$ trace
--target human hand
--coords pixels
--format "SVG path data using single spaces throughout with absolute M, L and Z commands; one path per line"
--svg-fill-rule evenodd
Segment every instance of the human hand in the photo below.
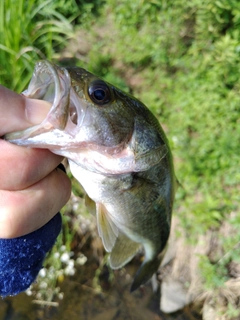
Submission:
M 71 185 L 68 176 L 61 170 L 55 168 L 62 162 L 62 157 L 56 155 L 47 150 L 41 149 L 33 149 L 14 145 L 0 138 L 0 296 L 14 295 L 27 289 L 36 278 L 46 254 L 54 244 L 61 229 L 61 215 L 57 213 L 68 200 L 70 196 Z M 28 99 L 0 86 L 0 137 L 9 132 L 20 130 L 41 122 L 45 117 L 49 109 L 49 103 L 43 101 Z
M 0 238 L 15 238 L 29 233 L 40 228 L 48 222 L 64 205 L 69 200 L 71 188 L 70 180 L 62 170 L 56 168 L 62 160 L 62 157 L 56 155 L 45 149 L 35 149 L 17 146 L 10 143 L 0 138 L 0 234 Z M 33 125 L 38 124 L 44 119 L 49 109 L 49 103 L 43 101 L 28 99 L 5 88 L 6 87 L 0 86 L 0 137 L 9 132 L 21 130 Z

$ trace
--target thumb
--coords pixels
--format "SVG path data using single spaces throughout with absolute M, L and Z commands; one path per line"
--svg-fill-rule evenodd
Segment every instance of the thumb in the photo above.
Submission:
M 50 103 L 42 100 L 29 99 L 8 89 L 0 84 L 0 115 L 1 113 L 0 122 L 0 137 L 9 132 L 22 130 L 27 128 L 33 125 L 41 123 L 45 118 L 47 114 L 50 109 L 51 105 Z

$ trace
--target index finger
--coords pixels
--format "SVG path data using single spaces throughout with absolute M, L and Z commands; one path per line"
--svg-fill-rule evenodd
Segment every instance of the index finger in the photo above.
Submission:
M 46 116 L 51 106 L 52 105 L 48 102 L 41 100 L 29 99 L 8 89 L 0 84 L 0 115 L 1 113 L 0 122 L 0 137 L 9 132 L 22 130 L 31 126 L 42 122 Z

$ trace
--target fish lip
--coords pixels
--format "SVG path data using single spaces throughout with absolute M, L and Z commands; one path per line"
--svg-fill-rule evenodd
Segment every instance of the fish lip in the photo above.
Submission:
M 37 62 L 34 69 L 33 76 L 30 82 L 28 89 L 21 93 L 28 98 L 32 98 L 44 100 L 53 103 L 48 113 L 46 118 L 43 122 L 47 120 L 49 122 L 53 125 L 55 129 L 64 130 L 66 126 L 68 118 L 69 104 L 71 84 L 71 79 L 67 69 L 58 67 L 46 60 L 42 60 Z M 51 95 L 51 87 L 53 83 L 54 87 L 53 95 Z M 47 74 L 48 78 L 45 78 Z M 48 95 L 50 90 L 50 96 Z
M 41 87 L 45 88 L 46 87 L 53 83 L 55 84 L 54 99 L 53 103 L 55 102 L 56 104 L 56 92 L 59 92 L 60 86 L 60 84 L 58 74 L 55 66 L 48 61 L 46 60 L 39 60 L 35 65 L 32 78 L 31 79 L 29 84 L 28 89 L 27 89 L 21 93 L 28 98 L 32 98 L 44 100 L 51 102 L 53 102 L 47 99 L 43 99 L 43 94 L 46 92 L 40 91 Z M 51 77 L 47 80 L 46 78 L 42 79 L 40 79 L 47 75 Z M 36 85 L 36 83 L 40 81 L 40 85 Z M 53 79 L 54 81 L 51 80 Z
M 71 86 L 71 78 L 67 69 L 57 66 L 46 60 L 41 60 L 35 64 L 34 71 L 27 90 L 22 93 L 26 98 L 44 100 L 50 102 L 52 104 L 44 120 L 40 124 L 32 126 L 24 130 L 19 131 L 6 134 L 4 138 L 9 141 L 23 145 L 28 143 L 30 139 L 50 131 L 64 131 L 68 136 L 72 136 L 71 131 L 76 130 L 79 125 L 83 120 L 86 107 L 81 102 L 79 105 L 79 99 L 76 100 L 76 95 Z M 75 116 L 75 120 L 70 117 L 74 114 Z M 59 147 L 61 144 L 59 141 L 58 143 Z

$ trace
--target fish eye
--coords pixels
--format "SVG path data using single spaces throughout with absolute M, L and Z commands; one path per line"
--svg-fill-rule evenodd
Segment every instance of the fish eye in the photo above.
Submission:
M 112 99 L 112 97 L 110 89 L 106 83 L 104 81 L 100 80 L 96 80 L 89 85 L 88 92 L 89 96 L 93 102 L 99 105 L 103 105 L 109 103 Z

